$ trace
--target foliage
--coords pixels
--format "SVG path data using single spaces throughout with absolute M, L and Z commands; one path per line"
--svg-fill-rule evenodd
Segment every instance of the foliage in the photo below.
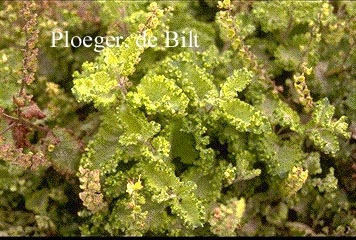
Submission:
M 0 91 L 0 235 L 33 236 L 314 236 L 356 236 L 355 200 L 356 118 L 355 72 L 356 4 L 351 2 L 303 1 L 204 1 L 168 1 L 129 3 L 122 1 L 96 2 L 54 2 L 55 9 L 46 2 L 5 2 L 0 4 L 0 27 L 4 29 L 0 44 L 0 80 L 4 87 Z M 82 36 L 124 35 L 124 40 L 119 47 L 105 48 L 100 54 L 85 48 L 50 48 L 50 32 L 55 30 Z M 199 36 L 199 47 L 163 47 L 164 31 L 191 32 Z M 138 46 L 135 40 L 143 34 L 159 38 L 157 47 Z

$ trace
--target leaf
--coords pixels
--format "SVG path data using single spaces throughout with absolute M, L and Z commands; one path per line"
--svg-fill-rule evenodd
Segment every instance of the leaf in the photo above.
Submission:
M 194 192 L 197 198 L 204 203 L 204 206 L 210 206 L 214 202 L 221 197 L 221 190 L 223 186 L 222 181 L 223 183 L 224 176 L 223 171 L 224 167 L 220 167 L 213 173 L 204 174 L 204 169 L 198 166 L 194 166 L 184 171 L 180 177 L 184 182 L 190 181 L 194 182 L 197 186 Z
M 54 167 L 60 172 L 68 174 L 74 174 L 78 169 L 79 163 L 81 156 L 82 151 L 78 140 L 73 137 L 68 131 L 62 128 L 57 127 L 53 129 L 53 136 L 48 136 L 46 140 L 48 145 L 47 155 L 52 162 Z
M 240 92 L 245 89 L 247 85 L 251 82 L 253 77 L 252 72 L 249 71 L 245 68 L 237 70 L 234 70 L 233 74 L 227 78 L 225 82 L 221 85 L 220 96 L 224 98 L 229 98 L 236 97 L 238 91 L 239 92 Z
M 328 127 L 328 125 L 330 125 L 335 109 L 335 107 L 331 105 L 328 99 L 326 98 L 324 98 L 316 102 L 315 110 L 313 111 L 312 116 L 314 123 L 323 127 Z
M 189 164 L 193 164 L 193 163 L 199 156 L 199 154 L 195 147 L 195 143 L 194 138 L 191 134 L 181 131 L 181 128 L 182 124 L 178 122 L 176 122 L 171 124 L 171 134 L 170 138 L 171 148 L 171 153 L 170 151 L 171 159 L 174 160 L 175 158 L 179 158 L 182 163 Z
M 311 139 L 316 146 L 323 152 L 327 154 L 331 154 L 333 155 L 340 150 L 339 145 L 338 139 L 335 133 L 332 131 L 328 129 L 321 129 L 315 128 L 317 129 L 313 129 L 308 133 L 309 139 Z
M 197 198 L 194 193 L 190 192 L 190 188 L 188 185 L 185 190 L 185 186 L 183 185 L 180 190 L 180 191 L 184 191 L 184 192 L 178 195 L 176 199 L 175 197 L 171 206 L 172 210 L 172 212 L 177 214 L 177 216 L 181 218 L 187 226 L 191 228 L 192 229 L 203 226 L 203 222 L 205 213 L 204 208 L 200 201 Z
M 319 178 L 316 178 L 312 179 L 312 184 L 314 187 L 318 187 L 318 189 L 320 193 L 327 192 L 334 192 L 337 188 L 338 190 L 338 180 L 334 175 L 334 168 L 332 167 L 329 168 L 329 173 L 323 179 Z
M 148 121 L 142 112 L 141 112 L 136 109 L 131 109 L 126 106 L 122 106 L 117 115 L 119 120 L 123 126 L 125 131 L 125 135 L 120 136 L 119 142 L 124 145 L 137 144 L 139 141 L 141 144 L 151 138 L 161 130 L 160 124 L 153 121 Z
M 271 175 L 276 176 L 284 177 L 287 173 L 291 171 L 294 166 L 298 166 L 304 159 L 304 154 L 300 147 L 301 143 L 296 139 L 292 139 L 288 141 L 279 139 L 279 137 L 273 133 L 269 135 L 260 136 L 260 137 L 256 142 L 257 151 L 260 153 L 260 159 L 266 162 L 268 171 Z
M 106 106 L 111 104 L 116 100 L 115 91 L 116 87 L 118 84 L 117 80 L 112 75 L 107 72 L 107 67 L 104 65 L 99 68 L 95 64 L 84 62 L 83 67 L 84 71 L 80 74 L 76 71 L 73 76 L 74 78 L 73 82 L 74 84 L 72 91 L 74 95 L 81 102 L 89 102 L 94 101 L 96 106 Z
M 115 114 L 104 114 L 101 119 L 102 121 L 99 128 L 97 133 L 95 135 L 94 139 L 91 140 L 87 146 L 86 153 L 82 158 L 82 164 L 90 161 L 93 168 L 98 169 L 102 163 L 108 163 L 114 156 L 118 146 L 118 142 L 120 137 L 123 132 L 122 128 L 119 120 Z M 113 169 L 110 170 L 113 171 Z
M 251 105 L 238 99 L 234 99 L 229 101 L 222 101 L 220 105 L 222 112 L 223 117 L 234 126 L 235 126 L 236 130 L 243 131 L 252 132 L 258 134 L 264 132 L 270 131 L 270 126 L 267 119 L 261 112 L 257 110 Z
M 253 169 L 251 166 L 253 161 L 255 157 L 251 152 L 245 150 L 243 151 L 242 151 L 236 155 L 236 168 L 237 180 L 249 180 L 254 178 L 260 175 L 261 173 L 261 169 Z
M 93 101 L 96 107 L 102 106 L 105 107 L 111 106 L 116 101 L 120 91 L 118 79 L 133 74 L 135 67 L 139 62 L 140 60 L 139 56 L 143 53 L 144 49 L 137 46 L 136 43 L 137 34 L 133 34 L 128 37 L 125 40 L 119 48 L 105 48 L 102 54 L 98 57 L 96 62 L 92 63 L 87 62 L 83 63 L 83 70 L 81 73 L 77 72 L 73 73 L 74 81 L 73 79 L 74 86 L 72 90 L 73 93 L 79 101 L 85 102 L 89 102 Z
M 172 211 L 183 220 L 186 225 L 193 229 L 203 224 L 204 213 L 204 208 L 201 202 L 197 198 L 194 193 L 196 186 L 192 181 L 184 182 L 180 181 L 178 177 L 175 177 L 174 170 L 163 162 L 158 160 L 154 161 L 149 161 L 151 162 L 140 164 L 140 166 L 145 174 L 143 174 L 145 182 L 149 188 L 153 190 L 154 194 L 153 198 L 160 202 L 167 201 L 171 207 Z
M 348 126 L 345 116 L 340 117 L 340 119 L 336 121 L 333 118 L 335 107 L 331 104 L 327 98 L 323 98 L 317 102 L 314 110 L 312 114 L 312 120 L 307 124 L 307 128 L 305 131 L 310 140 L 322 151 L 327 154 L 335 155 L 339 150 L 339 146 L 338 135 L 342 135 L 343 137 L 347 138 L 351 135 L 347 130 Z
M 215 85 L 213 82 L 213 76 L 208 72 L 206 68 L 200 66 L 199 61 L 197 56 L 190 52 L 182 52 L 169 58 L 168 58 L 158 67 L 152 72 L 158 75 L 164 75 L 168 78 L 174 80 L 176 85 L 183 90 L 184 94 L 190 99 L 190 105 L 201 107 L 204 107 L 210 101 L 218 96 L 218 93 Z
M 141 81 L 141 82 L 137 87 L 137 93 L 128 93 L 128 98 L 132 97 L 131 101 L 138 106 L 142 105 L 146 107 L 147 112 L 150 114 L 157 113 L 176 114 L 185 115 L 186 113 L 185 111 L 188 105 L 189 101 L 187 97 L 179 87 L 175 84 L 173 80 L 169 79 L 162 75 L 153 76 L 151 75 L 146 75 Z
M 289 105 L 281 100 L 278 100 L 278 105 L 273 112 L 273 116 L 277 121 L 277 123 L 284 127 L 288 127 L 292 130 L 297 132 L 301 132 L 300 119 L 298 113 L 288 106 Z

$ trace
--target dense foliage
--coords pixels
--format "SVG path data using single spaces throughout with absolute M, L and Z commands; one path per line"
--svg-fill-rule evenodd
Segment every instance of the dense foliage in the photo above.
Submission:
M 356 228 L 356 3 L 349 1 L 160 1 L 156 3 L 124 1 L 0 1 L 0 82 L 0 236 L 289 236 L 356 236 Z M 76 47 L 51 47 L 52 31 L 67 32 L 71 36 L 125 36 L 119 47 L 107 47 L 99 53 L 92 48 Z M 184 35 L 191 32 L 198 36 L 199 45 L 192 47 L 163 47 L 164 31 L 175 31 Z M 137 46 L 136 39 L 143 34 L 158 37 L 157 47 Z

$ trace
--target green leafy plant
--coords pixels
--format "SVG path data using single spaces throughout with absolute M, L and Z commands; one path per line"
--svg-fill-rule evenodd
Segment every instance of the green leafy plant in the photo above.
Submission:
M 49 9 L 47 5 L 30 3 L 1 5 L 0 14 L 9 16 L 0 22 L 5 27 L 11 16 L 25 26 L 25 37 L 19 29 L 12 34 L 6 33 L 0 45 L 0 75 L 8 88 L 0 91 L 1 136 L 0 140 L 0 191 L 4 193 L 0 199 L 0 234 L 5 235 L 159 236 L 354 236 L 356 232 L 355 189 L 355 95 L 353 91 L 355 72 L 355 4 L 350 2 L 304 1 L 226 1 L 172 2 L 167 1 L 131 3 L 120 1 L 86 3 L 79 13 L 77 3 L 58 3 L 59 10 Z M 61 50 L 49 47 L 48 31 L 68 29 L 78 35 L 121 35 L 125 37 L 119 47 L 107 47 L 96 55 L 87 55 L 92 49 L 64 48 L 65 55 L 58 55 Z M 143 34 L 163 39 L 165 31 L 192 32 L 199 37 L 199 47 L 164 47 L 160 39 L 156 47 L 140 46 L 135 41 Z M 18 60 L 18 47 L 10 47 L 10 41 L 18 36 L 24 40 L 25 52 Z M 55 68 L 53 73 L 42 64 L 47 58 Z M 17 8 L 23 8 L 23 21 L 15 13 Z M 57 76 L 56 72 L 65 66 L 71 66 Z M 35 16 L 36 7 L 46 13 Z

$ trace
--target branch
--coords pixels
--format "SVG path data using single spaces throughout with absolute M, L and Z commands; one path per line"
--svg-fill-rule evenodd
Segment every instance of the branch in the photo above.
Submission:
M 0 136 L 4 134 L 10 129 L 16 125 L 13 123 L 12 122 L 9 126 L 2 131 L 0 132 Z
M 42 127 L 34 124 L 24 119 L 11 116 L 3 112 L 3 113 L 0 114 L 5 118 L 13 122 L 19 123 L 35 129 L 40 131 L 49 132 L 50 130 L 46 127 Z M 5 132 L 8 130 L 6 129 L 2 131 Z

